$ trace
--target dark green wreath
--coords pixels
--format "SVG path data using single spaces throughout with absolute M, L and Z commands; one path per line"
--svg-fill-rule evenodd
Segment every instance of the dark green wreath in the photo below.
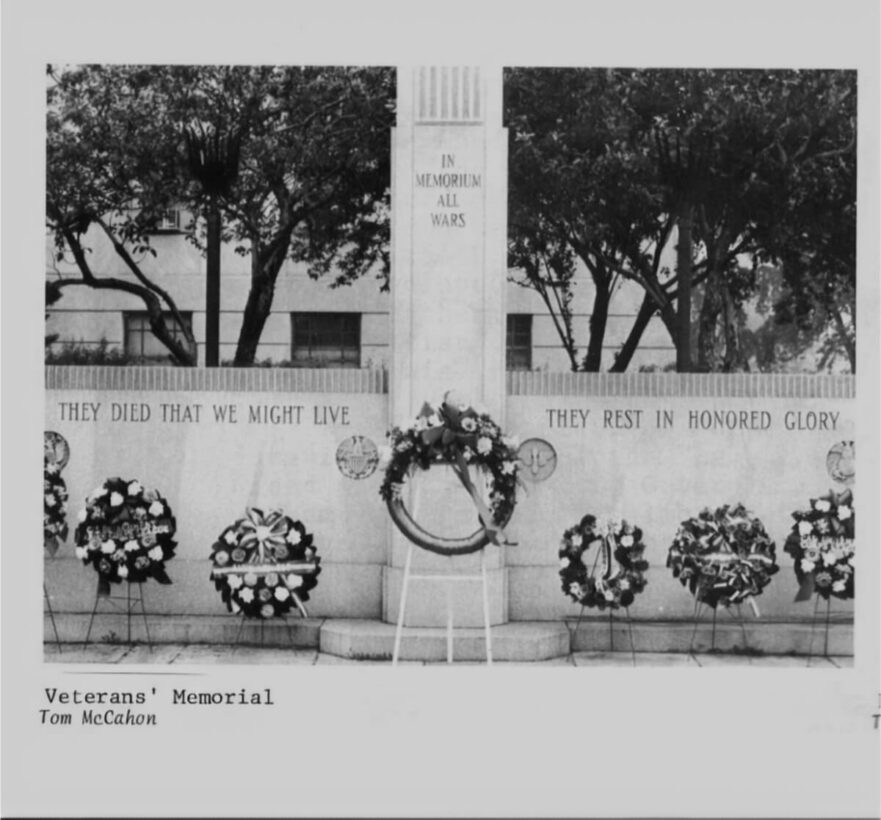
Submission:
M 776 563 L 775 545 L 766 532 L 762 522 L 746 510 L 742 503 L 732 506 L 725 505 L 713 511 L 705 509 L 697 516 L 682 522 L 668 553 L 667 566 L 672 569 L 674 577 L 690 590 L 697 600 L 714 608 L 720 604 L 726 606 L 741 603 L 751 596 L 758 596 L 779 569 Z

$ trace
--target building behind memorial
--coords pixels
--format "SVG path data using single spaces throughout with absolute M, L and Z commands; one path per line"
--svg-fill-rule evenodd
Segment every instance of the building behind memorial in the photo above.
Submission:
M 272 311 L 262 335 L 256 361 L 296 367 L 386 368 L 389 358 L 389 293 L 382 290 L 380 280 L 369 275 L 349 286 L 329 287 L 330 279 L 311 279 L 305 265 L 288 261 L 278 279 Z M 127 360 L 140 360 L 146 364 L 168 363 L 168 353 L 151 332 L 142 300 L 122 293 L 81 287 L 64 289 L 61 299 L 47 309 L 47 333 L 57 336 L 50 349 L 56 354 L 72 344 L 89 351 L 102 347 L 125 352 Z M 186 238 L 192 219 L 187 211 L 170 210 L 149 239 L 156 258 L 146 256 L 139 262 L 146 273 L 174 297 L 198 344 L 198 362 L 204 364 L 206 263 L 204 254 Z M 565 371 L 570 368 L 552 319 L 537 293 L 511 282 L 507 286 L 506 362 L 509 370 Z M 221 267 L 220 360 L 232 363 L 250 281 L 250 258 L 235 253 L 231 244 L 222 248 Z M 604 349 L 603 369 L 607 369 L 627 334 L 639 304 L 639 290 L 624 283 L 613 297 Z M 648 328 L 630 369 L 663 368 L 675 362 L 675 349 L 657 317 Z M 91 250 L 90 262 L 97 275 L 126 278 L 131 275 L 104 236 L 94 228 L 85 243 Z M 582 270 L 575 288 L 573 318 L 581 355 L 586 347 L 587 320 L 593 295 L 590 277 Z M 51 246 L 47 248 L 47 282 L 64 274 L 77 275 L 74 264 L 56 260 Z

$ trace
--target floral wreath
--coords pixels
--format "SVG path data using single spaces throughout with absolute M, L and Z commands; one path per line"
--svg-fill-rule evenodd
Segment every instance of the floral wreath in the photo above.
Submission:
M 425 403 L 412 426 L 405 429 L 395 427 L 389 433 L 389 446 L 385 454 L 387 464 L 380 492 L 396 525 L 407 538 L 424 549 L 444 555 L 464 554 L 478 551 L 491 542 L 498 545 L 510 544 L 502 528 L 510 519 L 515 507 L 518 463 L 516 438 L 503 435 L 499 427 L 487 413 L 465 404 L 454 403 L 448 392 L 438 410 Z M 460 538 L 444 538 L 428 532 L 413 520 L 402 499 L 403 484 L 407 475 L 418 469 L 425 470 L 436 464 L 446 464 L 451 467 L 471 497 L 477 509 L 481 527 L 469 536 Z M 490 499 L 488 507 L 469 476 L 469 465 L 478 465 L 488 471 Z
M 296 606 L 304 612 L 302 602 L 309 600 L 309 593 L 317 584 L 320 560 L 313 544 L 313 536 L 307 532 L 303 524 L 276 510 L 266 513 L 256 508 L 247 508 L 245 516 L 224 529 L 212 547 L 213 568 L 211 576 L 228 610 L 252 618 L 270 618 L 284 615 Z
M 145 489 L 138 481 L 110 478 L 87 498 L 86 507 L 79 513 L 79 523 L 75 532 L 76 554 L 86 565 L 92 564 L 103 580 L 114 583 L 141 583 L 152 577 L 161 584 L 172 583 L 165 570 L 165 562 L 173 558 L 176 543 L 173 539 L 176 529 L 176 522 L 166 500 L 155 490 Z
M 776 563 L 775 544 L 767 534 L 761 521 L 746 510 L 742 503 L 732 507 L 725 505 L 713 511 L 705 509 L 697 516 L 682 522 L 669 550 L 667 564 L 683 585 L 688 587 L 697 600 L 714 608 L 719 604 L 727 606 L 749 599 L 755 609 L 751 596 L 758 596 L 779 569 Z
M 795 522 L 783 548 L 794 560 L 794 569 L 801 588 L 795 600 L 808 600 L 815 591 L 826 600 L 831 596 L 846 599 L 854 598 L 854 545 L 855 515 L 852 492 L 848 489 L 840 494 L 830 490 L 827 496 L 811 500 L 811 508 L 806 511 L 796 511 L 791 514 Z
M 61 468 L 58 463 L 44 455 L 44 546 L 52 556 L 56 553 L 61 543 L 67 539 L 69 530 L 66 515 L 66 503 L 68 499 L 68 492 L 65 483 L 60 474 Z
M 650 567 L 643 557 L 645 547 L 642 530 L 626 521 L 608 521 L 601 527 L 593 515 L 585 515 L 579 524 L 564 531 L 559 554 L 562 591 L 582 606 L 614 609 L 630 607 L 636 595 L 644 589 L 646 580 L 643 574 Z M 592 562 L 588 555 L 593 544 L 598 544 L 598 549 Z M 599 574 L 595 573 L 601 557 L 602 561 Z

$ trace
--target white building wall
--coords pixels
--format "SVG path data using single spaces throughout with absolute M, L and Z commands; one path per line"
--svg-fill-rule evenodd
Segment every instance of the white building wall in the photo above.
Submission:
M 315 280 L 308 275 L 305 265 L 288 261 L 278 276 L 272 312 L 266 324 L 257 353 L 257 360 L 285 361 L 291 358 L 291 312 L 305 311 L 361 313 L 361 367 L 380 367 L 388 364 L 390 335 L 390 294 L 380 290 L 380 280 L 370 274 L 350 285 L 332 288 L 330 278 Z M 61 299 L 48 309 L 47 333 L 58 334 L 57 348 L 67 341 L 96 346 L 104 338 L 111 348 L 124 346 L 123 311 L 144 311 L 142 300 L 128 294 L 82 287 L 70 287 L 63 290 Z M 137 260 L 145 274 L 171 294 L 181 311 L 192 313 L 193 331 L 199 346 L 199 361 L 204 361 L 205 313 L 205 256 L 182 234 L 157 234 L 150 239 L 157 256 L 146 255 Z M 220 359 L 227 362 L 233 360 L 250 283 L 250 256 L 237 254 L 230 244 L 221 249 L 221 276 Z M 566 372 L 571 366 L 546 307 L 537 293 L 512 282 L 507 285 L 507 312 L 532 314 L 532 369 Z M 642 289 L 632 283 L 622 281 L 612 298 L 601 367 L 608 369 L 628 333 L 642 298 Z M 663 324 L 655 317 L 647 329 L 629 369 L 651 366 L 661 368 L 675 361 L 675 351 Z M 585 270 L 576 280 L 572 305 L 574 329 L 579 361 L 586 352 L 593 299 L 593 285 Z M 112 276 L 134 281 L 133 275 L 99 232 L 94 229 L 87 237 L 90 265 L 97 276 Z M 56 262 L 51 244 L 47 246 L 47 279 L 80 275 L 75 265 L 67 261 Z

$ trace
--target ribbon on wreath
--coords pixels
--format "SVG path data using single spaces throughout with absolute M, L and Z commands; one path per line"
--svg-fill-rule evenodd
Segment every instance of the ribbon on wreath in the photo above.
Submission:
M 756 618 L 760 617 L 760 613 L 753 595 L 759 591 L 752 578 L 750 573 L 743 569 L 722 569 L 723 565 L 737 564 L 749 566 L 751 571 L 753 561 L 768 565 L 773 564 L 773 560 L 767 556 L 759 554 L 744 557 L 729 551 L 720 551 L 701 555 L 699 559 L 707 564 L 721 569 L 725 576 L 713 583 L 712 587 L 723 588 L 729 587 L 731 578 L 739 578 L 743 585 L 749 588 L 739 590 L 729 597 L 730 602 L 739 603 L 743 598 L 749 604 Z
M 595 579 L 596 587 L 600 593 L 605 594 L 608 588 L 607 584 L 615 577 L 620 574 L 620 567 L 615 566 L 613 562 L 613 558 L 615 547 L 617 543 L 614 534 L 614 530 L 615 526 L 613 522 L 607 522 L 605 533 L 599 537 L 600 545 L 601 567 L 601 572 L 599 578 Z
M 271 550 L 273 560 L 275 560 L 274 552 L 276 548 L 284 546 L 288 532 L 288 527 L 283 513 L 277 509 L 265 514 L 259 508 L 247 508 L 246 515 L 240 525 L 243 534 L 240 540 L 240 546 L 246 549 L 252 549 L 256 544 L 257 552 L 251 557 L 251 563 L 265 564 L 266 551 L 267 547 Z
M 425 445 L 438 451 L 444 456 L 470 496 L 477 510 L 479 519 L 491 542 L 498 546 L 505 545 L 512 546 L 516 543 L 509 540 L 502 527 L 496 524 L 493 515 L 470 478 L 467 461 L 464 456 L 465 446 L 476 452 L 478 435 L 476 419 L 466 411 L 462 411 L 445 401 L 436 415 L 430 404 L 425 403 L 417 417 L 417 421 L 422 418 L 427 426 L 420 434 Z M 467 430 L 464 424 L 469 421 L 475 426 L 473 431 Z M 435 419 L 439 420 L 439 424 L 433 425 Z

